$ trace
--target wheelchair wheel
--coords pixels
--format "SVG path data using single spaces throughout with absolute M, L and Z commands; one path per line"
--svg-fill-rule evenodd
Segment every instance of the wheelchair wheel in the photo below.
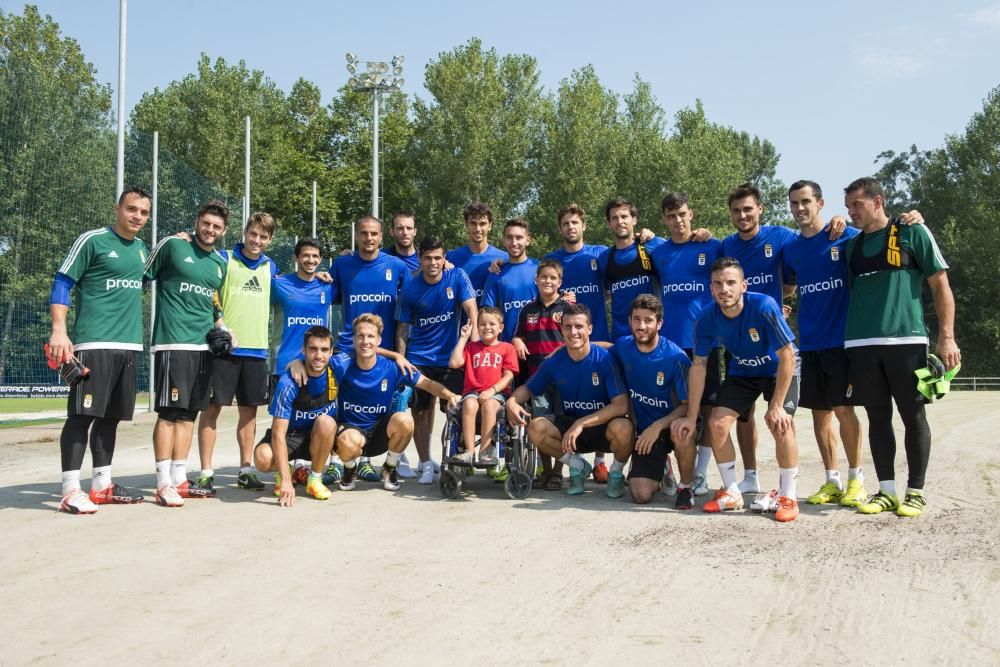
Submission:
M 454 499 L 458 497 L 462 490 L 462 479 L 459 473 L 453 470 L 450 469 L 446 470 L 441 470 L 439 478 L 439 489 L 442 496 L 447 499 Z
M 528 473 L 521 471 L 512 471 L 505 483 L 505 490 L 510 499 L 523 500 L 530 494 L 532 487 L 532 478 Z

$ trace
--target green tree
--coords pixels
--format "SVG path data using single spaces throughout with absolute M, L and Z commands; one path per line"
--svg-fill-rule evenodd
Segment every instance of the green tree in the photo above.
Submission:
M 635 203 L 639 211 L 640 225 L 653 229 L 662 236 L 666 231 L 662 229 L 660 203 L 672 179 L 669 142 L 667 137 L 663 111 L 653 94 L 650 84 L 635 76 L 633 91 L 624 97 L 624 111 L 621 118 L 622 150 L 617 176 L 618 192 Z

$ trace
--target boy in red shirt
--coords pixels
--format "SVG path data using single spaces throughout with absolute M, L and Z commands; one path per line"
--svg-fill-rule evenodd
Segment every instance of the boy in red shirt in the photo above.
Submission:
M 503 314 L 497 307 L 484 306 L 479 308 L 476 325 L 481 340 L 470 342 L 471 323 L 463 325 L 459 340 L 451 355 L 449 366 L 453 368 L 465 367 L 465 376 L 461 408 L 463 439 L 467 449 L 455 457 L 459 461 L 471 463 L 473 459 L 477 416 L 482 413 L 480 431 L 481 435 L 479 463 L 497 464 L 497 451 L 493 438 L 498 412 L 506 399 L 504 392 L 508 390 L 518 368 L 517 354 L 512 344 L 500 341 L 498 337 L 503 328 Z

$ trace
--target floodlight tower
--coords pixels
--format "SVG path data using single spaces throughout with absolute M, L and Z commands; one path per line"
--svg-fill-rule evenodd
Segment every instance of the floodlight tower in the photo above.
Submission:
M 349 84 L 354 92 L 372 92 L 373 101 L 372 166 L 372 215 L 378 218 L 379 208 L 379 194 L 378 177 L 379 173 L 378 150 L 379 124 L 378 101 L 380 92 L 399 92 L 404 82 L 402 77 L 404 56 L 395 55 L 390 62 L 370 61 L 360 61 L 353 53 L 347 52 L 346 57 L 346 69 L 351 75 Z

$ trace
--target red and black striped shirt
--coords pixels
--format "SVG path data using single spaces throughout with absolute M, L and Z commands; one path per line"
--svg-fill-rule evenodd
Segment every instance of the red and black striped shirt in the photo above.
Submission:
M 519 315 L 515 335 L 523 340 L 528 351 L 528 359 L 521 364 L 521 377 L 525 380 L 535 373 L 545 357 L 565 344 L 561 331 L 561 321 L 563 310 L 569 304 L 560 297 L 549 306 L 545 306 L 539 297 L 523 307 Z

